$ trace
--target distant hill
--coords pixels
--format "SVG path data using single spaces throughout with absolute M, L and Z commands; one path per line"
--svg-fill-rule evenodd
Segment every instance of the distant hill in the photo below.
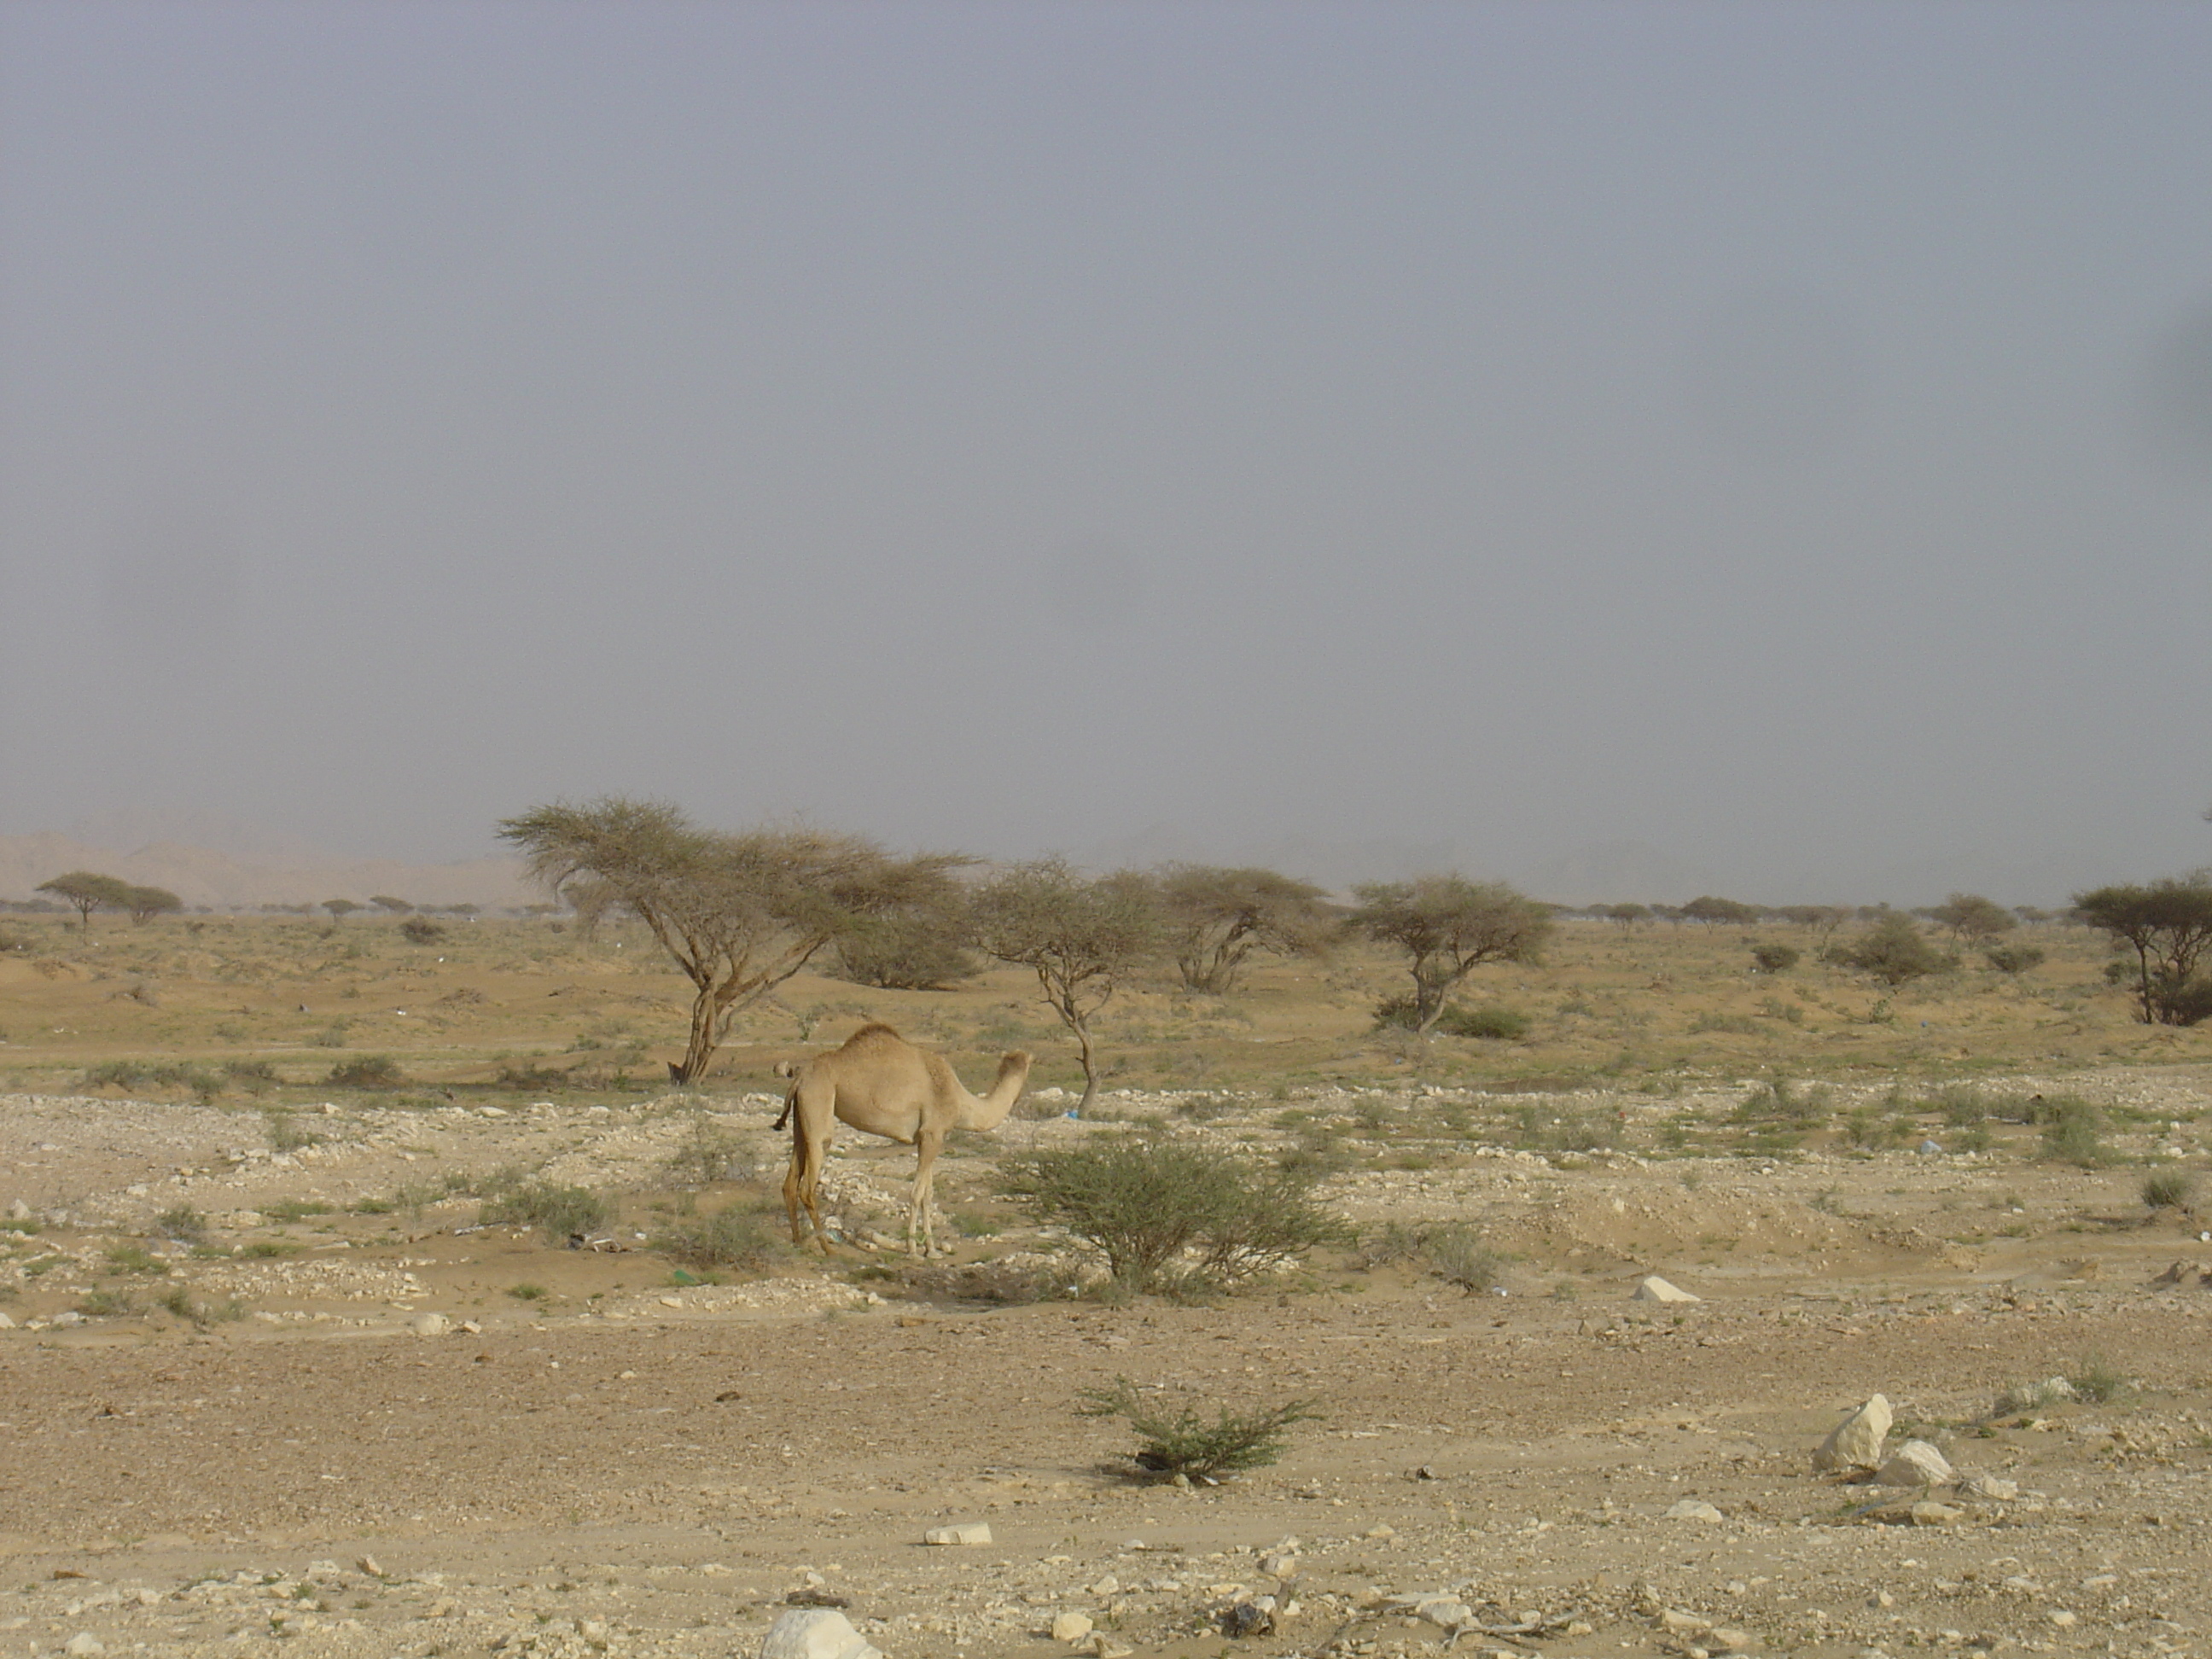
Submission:
M 418 905 L 475 904 L 497 908 L 544 901 L 545 894 L 526 880 L 519 860 L 495 858 L 434 865 L 412 865 L 393 860 L 301 857 L 295 849 L 276 858 L 259 860 L 158 840 L 125 853 L 50 832 L 0 839 L 0 901 L 32 900 L 38 884 L 70 870 L 88 869 L 173 891 L 191 908 L 248 910 L 266 904 L 312 904 L 338 896 L 365 904 L 372 895 L 389 895 Z

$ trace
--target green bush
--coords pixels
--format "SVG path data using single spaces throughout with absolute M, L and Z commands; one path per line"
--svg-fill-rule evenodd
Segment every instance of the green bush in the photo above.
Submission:
M 326 1080 L 331 1086 L 370 1089 L 392 1089 L 404 1086 L 406 1079 L 402 1069 L 389 1056 L 368 1055 L 341 1063 L 332 1068 Z
M 684 1139 L 670 1154 L 664 1165 L 670 1177 L 680 1184 L 695 1187 L 750 1179 L 755 1171 L 738 1134 L 702 1111 L 694 1114 Z
M 1993 969 L 2009 975 L 2018 975 L 2040 965 L 2046 959 L 2046 951 L 2040 946 L 2017 945 L 1987 946 L 1983 952 L 1984 959 Z
M 1516 1041 L 1525 1036 L 1532 1025 L 1528 1016 L 1498 1006 L 1473 1009 L 1449 1006 L 1441 1013 L 1432 1030 L 1446 1035 L 1481 1040 Z M 1389 998 L 1376 1006 L 1374 1030 L 1418 1030 L 1419 1014 L 1416 999 L 1409 994 Z
M 280 1153 L 287 1153 L 317 1144 L 318 1137 L 299 1127 L 289 1110 L 281 1108 L 269 1108 L 263 1112 L 265 1136 L 270 1151 Z
M 2196 1191 L 2196 1179 L 2192 1172 L 2184 1170 L 2165 1170 L 2153 1172 L 2144 1177 L 2140 1190 L 2142 1202 L 2152 1210 L 2166 1208 L 2186 1211 L 2191 1207 Z
M 1753 945 L 1752 954 L 1754 963 L 1759 972 L 1769 975 L 1782 973 L 1796 966 L 1802 957 L 1797 949 L 1785 945 L 1765 943 Z
M 2060 1096 L 2040 1103 L 2037 1115 L 2041 1128 L 2044 1154 L 2048 1159 L 2093 1169 L 2112 1161 L 2113 1154 L 2102 1140 L 2104 1121 L 2102 1113 L 2091 1103 L 2076 1096 Z
M 1937 951 L 1908 916 L 1898 913 L 1884 918 L 1851 945 L 1831 950 L 1830 957 L 1893 986 L 1919 977 L 1956 968 L 1958 959 Z
M 1130 1291 L 1225 1287 L 1243 1281 L 1324 1243 L 1349 1241 L 1346 1225 L 1314 1202 L 1311 1174 L 1261 1165 L 1228 1152 L 1135 1132 L 1067 1148 L 1017 1154 L 1001 1164 L 1002 1188 L 1045 1224 L 1057 1225 L 1103 1256 L 1113 1279 Z
M 531 1225 L 555 1242 L 570 1241 L 602 1230 L 614 1218 L 614 1206 L 609 1200 L 582 1187 L 556 1185 L 540 1181 L 517 1186 L 483 1203 L 478 1224 Z
M 1832 1112 L 1832 1093 L 1825 1085 L 1801 1088 L 1786 1078 L 1778 1077 L 1753 1085 L 1735 1109 L 1735 1117 L 1742 1121 L 1778 1121 L 1808 1130 L 1826 1124 Z
M 398 931 L 410 943 L 425 946 L 446 937 L 447 929 L 443 926 L 419 916 L 414 916 L 401 923 Z
M 1119 1417 L 1136 1432 L 1139 1446 L 1128 1458 L 1147 1477 L 1216 1483 L 1225 1475 L 1274 1463 L 1285 1448 L 1289 1428 L 1319 1417 L 1316 1401 L 1298 1399 L 1272 1408 L 1237 1413 L 1224 1405 L 1209 1422 L 1187 1404 L 1170 1413 L 1164 1402 L 1148 1402 L 1131 1379 L 1118 1375 L 1112 1388 L 1091 1388 L 1079 1393 L 1078 1414 L 1087 1417 Z
M 1463 1224 L 1437 1229 L 1421 1242 L 1420 1256 L 1428 1272 L 1471 1295 L 1484 1293 L 1499 1284 L 1504 1275 L 1506 1259 L 1485 1243 L 1478 1230 Z
M 657 1241 L 657 1247 L 672 1258 L 690 1267 L 706 1268 L 726 1267 L 757 1273 L 773 1263 L 786 1250 L 769 1217 L 758 1209 L 732 1205 L 709 1216 L 688 1218 L 672 1228 Z
M 831 968 L 837 977 L 877 988 L 928 991 L 943 989 L 981 972 L 981 963 L 963 947 L 963 925 L 959 919 L 932 912 L 910 912 L 868 920 L 837 944 Z

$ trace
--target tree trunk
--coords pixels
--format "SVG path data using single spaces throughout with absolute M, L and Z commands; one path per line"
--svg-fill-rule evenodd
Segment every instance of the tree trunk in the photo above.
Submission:
M 720 1012 L 711 986 L 698 989 L 691 1012 L 690 1036 L 683 1060 L 671 1069 L 672 1080 L 680 1084 L 694 1083 L 706 1076 L 717 1047 L 716 1030 Z
M 1075 1109 L 1075 1114 L 1079 1119 L 1086 1116 L 1097 1093 L 1097 1086 L 1094 1048 L 1086 1024 L 1079 1020 L 1071 1022 L 1079 1042 L 1085 1081 L 1085 1091 Z

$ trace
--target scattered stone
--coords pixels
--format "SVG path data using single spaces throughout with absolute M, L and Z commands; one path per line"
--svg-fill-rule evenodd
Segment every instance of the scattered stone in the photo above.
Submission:
M 64 1645 L 63 1653 L 71 1656 L 95 1656 L 106 1653 L 105 1644 L 91 1632 L 81 1632 L 72 1636 Z
M 1937 1448 L 1923 1440 L 1907 1440 L 1881 1466 L 1875 1478 L 1879 1485 L 1898 1486 L 1949 1485 L 1957 1479 L 1956 1472 Z
M 408 1328 L 414 1334 L 421 1337 L 430 1338 L 446 1334 L 451 1328 L 451 1322 L 444 1314 L 434 1312 L 423 1312 L 414 1316 L 408 1322 Z
M 384 1568 L 375 1557 L 369 1555 L 365 1555 L 358 1559 L 356 1565 L 359 1571 L 372 1577 L 380 1579 L 386 1576 Z
M 1885 1395 L 1875 1394 L 1849 1414 L 1829 1435 L 1814 1455 L 1813 1462 L 1815 1470 L 1846 1468 L 1879 1469 L 1882 1462 L 1882 1445 L 1893 1418 Z
M 1240 1599 L 1219 1613 L 1218 1623 L 1223 1634 L 1233 1638 L 1272 1634 L 1275 1628 L 1275 1597 L 1263 1595 Z
M 1088 1647 L 1095 1659 L 1133 1659 L 1134 1650 L 1127 1646 L 1116 1644 L 1103 1632 L 1093 1633 Z
M 1653 1274 L 1640 1281 L 1632 1299 L 1645 1302 L 1666 1304 L 1692 1304 L 1701 1302 L 1702 1297 L 1683 1290 L 1661 1277 Z
M 1732 1627 L 1712 1626 L 1705 1632 L 1702 1644 L 1713 1653 L 1730 1654 L 1746 1652 L 1755 1644 L 1747 1632 Z
M 1659 1614 L 1659 1621 L 1663 1629 L 1680 1634 L 1700 1635 L 1711 1628 L 1711 1622 L 1698 1615 L 1677 1609 L 1667 1608 Z
M 10 1329 L 15 1328 L 15 1322 L 4 1313 L 0 1313 L 0 1329 Z
M 759 1659 L 884 1659 L 880 1651 L 867 1642 L 841 1612 L 826 1609 L 793 1610 L 779 1615 L 763 1639 Z
M 1066 1612 L 1055 1617 L 1050 1627 L 1051 1638 L 1054 1642 L 1068 1646 L 1074 1646 L 1084 1643 L 1093 1633 L 1094 1621 L 1086 1614 L 1076 1612 Z
M 1960 1483 L 1960 1492 L 1964 1497 L 1989 1501 L 2008 1502 L 2018 1499 L 2019 1487 L 2015 1480 L 1978 1474 L 1968 1477 Z
M 1963 1517 L 1965 1511 L 1958 1507 L 1934 1501 L 1923 1501 L 1912 1504 L 1910 1513 L 1912 1523 L 1917 1526 L 1933 1526 L 1954 1524 Z
M 1672 1520 L 1690 1520 L 1709 1522 L 1719 1522 L 1726 1518 L 1718 1508 L 1708 1502 L 1686 1498 L 1676 1502 L 1665 1511 L 1662 1518 Z
M 2077 1614 L 2068 1609 L 2054 1609 L 2048 1615 L 2050 1622 L 2054 1626 L 2063 1628 L 2070 1628 L 2079 1622 Z
M 990 1526 L 984 1522 L 951 1525 L 932 1528 L 924 1533 L 924 1544 L 936 1546 L 971 1546 L 988 1545 L 994 1541 Z
M 11 1200 L 8 1212 L 9 1219 L 17 1221 L 27 1221 L 32 1219 L 33 1211 L 27 1202 L 20 1198 Z

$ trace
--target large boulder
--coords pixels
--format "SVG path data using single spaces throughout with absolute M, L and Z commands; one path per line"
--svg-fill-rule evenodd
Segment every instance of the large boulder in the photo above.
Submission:
M 1883 1462 L 1882 1445 L 1893 1421 L 1893 1413 L 1885 1395 L 1876 1393 L 1853 1411 L 1833 1430 L 1814 1455 L 1813 1462 L 1815 1470 L 1856 1469 L 1878 1469 Z
M 780 1615 L 766 1633 L 759 1659 L 884 1659 L 880 1650 L 868 1643 L 840 1611 L 818 1609 L 793 1609 Z

